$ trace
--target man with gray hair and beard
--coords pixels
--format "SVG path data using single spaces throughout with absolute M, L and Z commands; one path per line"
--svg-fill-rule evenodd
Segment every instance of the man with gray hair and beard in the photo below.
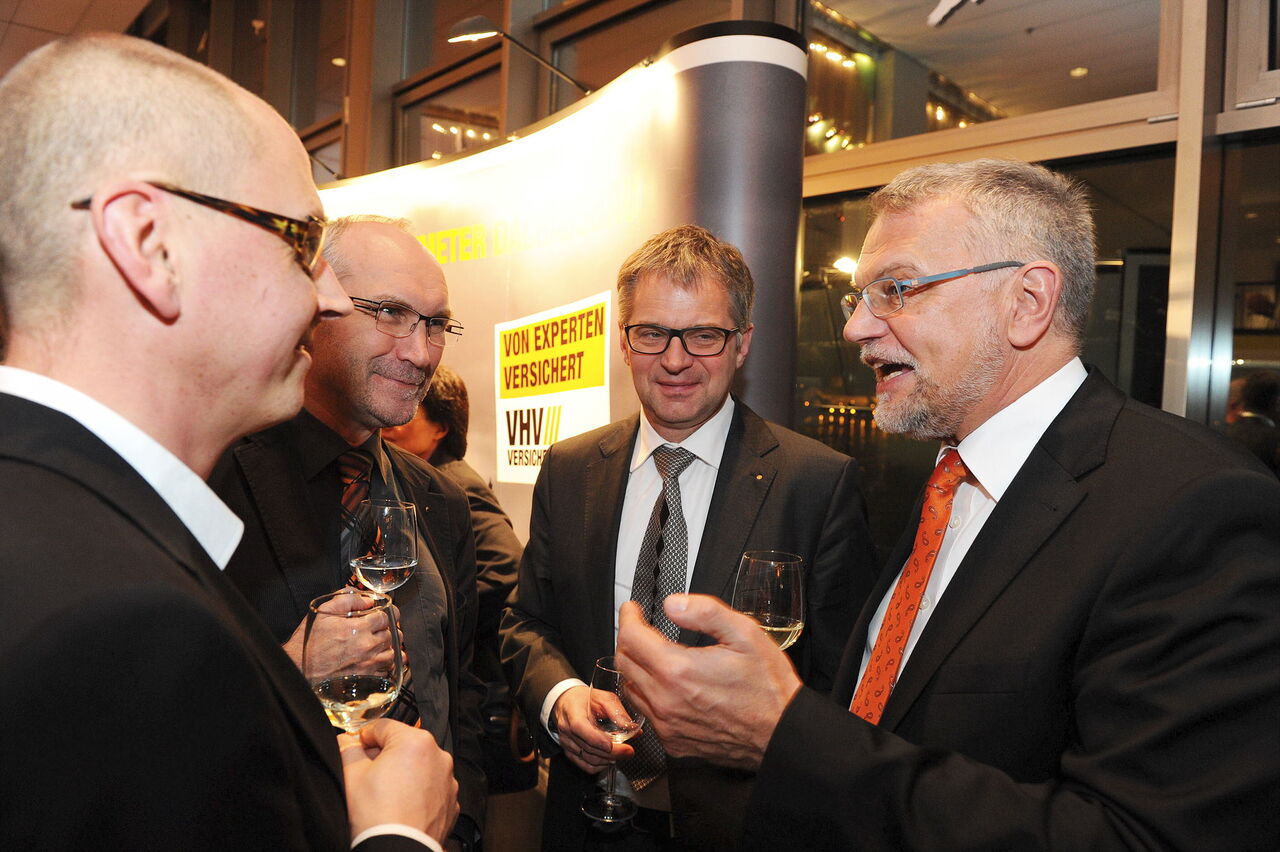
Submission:
M 233 439 L 295 415 L 301 403 L 311 335 L 352 309 L 319 253 L 325 229 L 306 154 L 294 132 L 265 103 L 205 67 L 142 40 L 97 34 L 60 40 L 31 53 L 0 81 L 0 288 L 4 306 L 6 351 L 0 371 L 0 579 L 12 593 L 0 637 L 0 699 L 14 729 L 0 745 L 0 848 L 47 849 L 437 849 L 457 812 L 450 758 L 423 732 L 384 718 L 337 740 L 315 696 L 223 572 L 243 526 L 203 481 Z
M 483 686 L 471 671 L 477 613 L 475 548 L 466 494 L 447 477 L 415 456 L 383 441 L 379 430 L 409 421 L 426 392 L 449 339 L 463 330 L 451 313 L 443 270 L 400 220 L 364 214 L 330 222 L 324 253 L 355 311 L 316 329 L 311 346 L 314 364 L 307 376 L 303 409 L 294 419 L 246 438 L 225 455 L 210 479 L 211 486 L 247 524 L 244 537 L 227 567 L 227 575 L 257 610 L 294 662 L 300 666 L 308 602 L 352 582 L 349 562 L 366 551 L 355 509 L 361 499 L 406 501 L 415 505 L 418 563 L 407 583 L 393 590 L 410 674 L 391 715 L 427 729 L 453 758 L 462 812 L 446 847 L 465 850 L 478 843 L 486 792 L 480 763 Z
M 668 598 L 667 613 L 676 624 L 715 636 L 720 644 L 690 651 L 664 642 L 629 605 L 618 634 L 622 667 L 669 753 L 759 770 L 745 818 L 744 845 L 751 849 L 1276 849 L 1280 839 L 1280 484 L 1248 455 L 1206 428 L 1131 400 L 1077 357 L 1094 284 L 1094 236 L 1085 192 L 1071 180 L 1027 163 L 983 160 L 912 168 L 871 197 L 872 220 L 847 306 L 845 334 L 876 374 L 879 427 L 941 443 L 938 462 L 907 529 L 856 623 L 830 700 L 803 686 L 788 661 L 742 616 L 701 595 Z

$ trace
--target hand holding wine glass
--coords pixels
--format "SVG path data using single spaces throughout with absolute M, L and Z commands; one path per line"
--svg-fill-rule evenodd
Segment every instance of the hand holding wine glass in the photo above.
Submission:
M 417 547 L 416 506 L 412 503 L 391 500 L 367 500 L 361 502 L 357 510 L 357 517 L 362 528 L 369 530 L 372 537 L 368 552 L 350 561 L 350 567 L 363 585 L 376 592 L 387 593 L 403 585 L 412 575 L 418 562 Z
M 595 725 L 616 744 L 623 743 L 640 733 L 644 724 L 644 717 L 635 706 L 630 697 L 626 680 L 618 669 L 613 656 L 605 656 L 596 661 L 590 688 L 590 711 Z M 594 820 L 607 823 L 615 823 L 631 819 L 637 811 L 636 805 L 629 798 L 616 794 L 616 764 L 611 764 L 607 771 L 605 790 L 590 794 L 584 799 L 581 808 L 584 814 Z
M 399 695 L 403 673 L 403 662 L 394 609 L 388 596 L 360 589 L 346 588 L 313 600 L 307 616 L 302 657 L 303 674 L 322 704 L 332 724 L 350 733 L 358 731 L 364 724 L 384 714 Z
M 803 584 L 803 559 L 797 555 L 776 551 L 751 551 L 743 554 L 739 566 L 732 603 L 733 608 L 752 617 L 780 648 L 785 649 L 795 643 L 803 629 L 805 608 Z

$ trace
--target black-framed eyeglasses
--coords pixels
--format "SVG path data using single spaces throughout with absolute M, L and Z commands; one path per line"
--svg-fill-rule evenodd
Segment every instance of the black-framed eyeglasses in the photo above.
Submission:
M 146 181 L 152 186 L 174 195 L 245 221 L 277 235 L 293 249 L 296 261 L 309 277 L 313 278 L 321 257 L 326 224 L 324 220 L 311 216 L 301 220 L 246 205 L 191 191 L 164 182 Z M 86 198 L 70 203 L 73 209 L 82 210 L 89 209 L 91 198 Z
M 405 338 L 412 334 L 420 322 L 425 322 L 428 341 L 442 347 L 446 341 L 445 334 L 460 335 L 465 328 L 457 321 L 448 316 L 431 316 L 423 315 L 403 304 L 392 300 L 379 301 L 355 297 L 350 298 L 356 308 L 375 317 L 376 329 L 383 333 L 396 338 Z
M 686 351 L 690 356 L 705 357 L 720 355 L 725 348 L 730 335 L 737 333 L 742 329 L 703 326 L 675 329 L 653 324 L 634 324 L 624 326 L 624 332 L 628 345 L 632 351 L 642 354 L 663 354 L 673 338 L 678 338 Z
M 1025 263 L 1020 261 L 1005 261 L 905 280 L 900 280 L 890 277 L 877 279 L 861 288 L 854 288 L 841 299 L 840 306 L 846 322 L 852 317 L 859 302 L 865 299 L 873 317 L 884 318 L 892 315 L 903 309 L 908 291 L 927 285 L 999 269 L 1020 267 Z

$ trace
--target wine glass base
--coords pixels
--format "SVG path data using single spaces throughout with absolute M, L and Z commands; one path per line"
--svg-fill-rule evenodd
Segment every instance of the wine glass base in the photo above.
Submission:
M 589 795 L 584 799 L 581 806 L 581 812 L 589 818 L 598 822 L 609 824 L 622 823 L 630 820 L 637 814 L 637 807 L 631 799 L 616 794 L 600 793 Z

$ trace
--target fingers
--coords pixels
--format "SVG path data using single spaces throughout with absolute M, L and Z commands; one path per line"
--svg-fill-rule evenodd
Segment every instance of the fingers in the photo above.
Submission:
M 707 595 L 674 594 L 666 598 L 664 608 L 669 619 L 680 627 L 694 630 L 715 638 L 718 644 L 734 647 L 748 647 L 755 644 L 760 637 L 759 625 L 747 616 L 734 610 L 720 599 Z

